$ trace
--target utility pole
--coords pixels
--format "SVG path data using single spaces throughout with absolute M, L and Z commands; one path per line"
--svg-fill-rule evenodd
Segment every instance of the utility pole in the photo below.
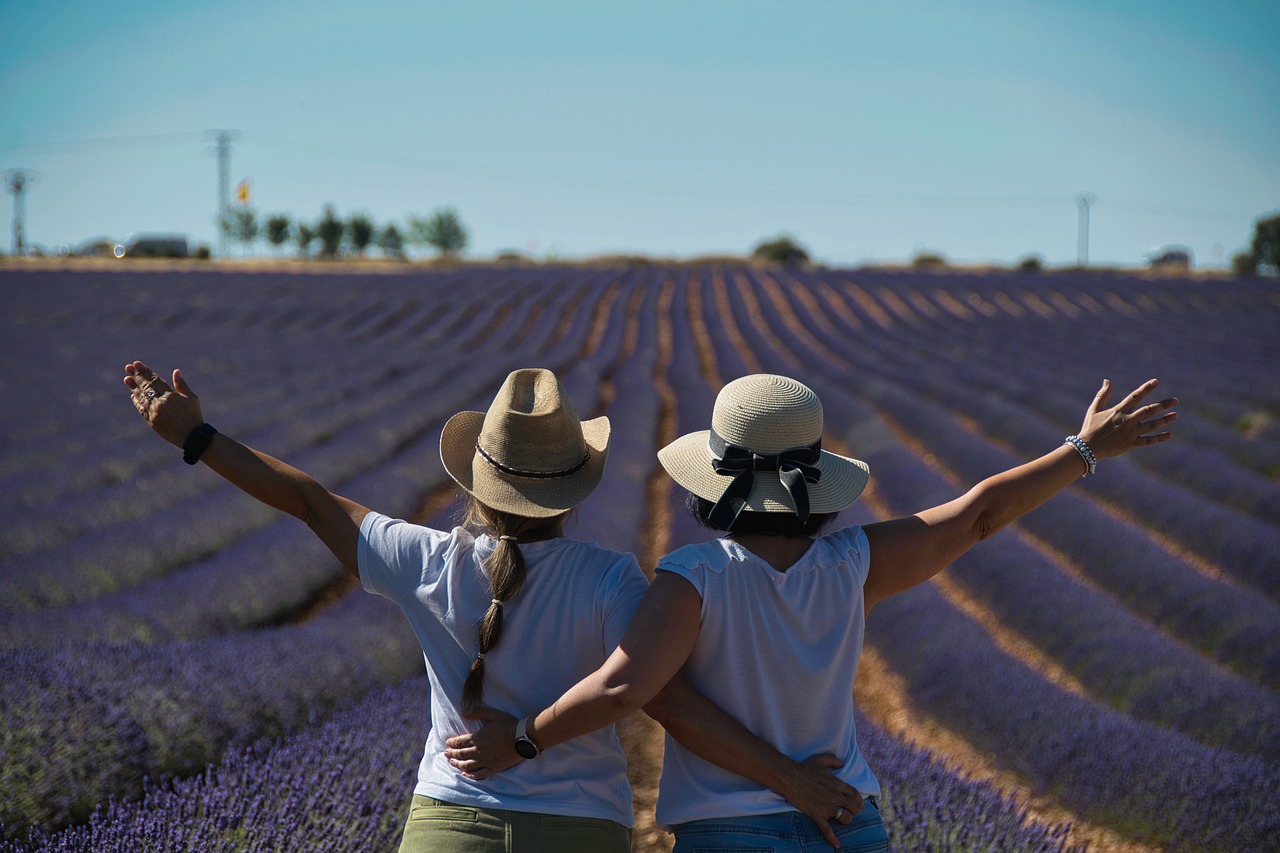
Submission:
M 5 181 L 7 189 L 15 195 L 13 225 L 14 232 L 13 245 L 13 252 L 15 256 L 23 256 L 25 252 L 24 231 L 24 219 L 25 209 L 24 196 L 27 185 L 33 180 L 33 174 L 27 170 L 19 169 L 10 169 L 5 172 Z
M 1093 193 L 1083 192 L 1076 197 L 1079 209 L 1077 260 L 1078 266 L 1083 267 L 1088 266 L 1088 256 L 1090 207 L 1098 200 Z
M 219 257 L 225 257 L 227 253 L 227 242 L 228 219 L 230 208 L 230 170 L 231 142 L 239 133 L 233 130 L 212 130 L 207 132 L 213 136 L 215 144 L 215 155 L 217 159 L 218 184 L 217 221 L 219 237 Z

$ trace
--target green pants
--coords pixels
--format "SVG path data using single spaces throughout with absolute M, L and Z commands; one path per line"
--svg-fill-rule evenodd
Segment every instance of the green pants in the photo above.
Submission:
M 620 824 L 610 820 L 480 808 L 454 804 L 415 794 L 399 850 L 403 853 L 631 853 L 631 831 Z

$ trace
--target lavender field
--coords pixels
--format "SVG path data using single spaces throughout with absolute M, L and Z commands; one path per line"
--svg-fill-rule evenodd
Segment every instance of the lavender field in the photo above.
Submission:
M 1113 461 L 923 586 L 880 605 L 871 618 L 858 679 L 860 737 L 883 786 L 889 832 L 897 850 L 1280 850 L 1280 396 L 1280 286 L 1275 283 L 1110 275 L 811 270 L 538 267 L 400 272 L 2 270 L 0 425 L 0 851 L 380 851 L 397 845 L 427 724 L 422 655 L 396 607 L 360 590 L 300 523 L 262 508 L 149 433 L 120 382 L 125 361 L 142 359 L 165 375 L 180 366 L 216 428 L 299 466 L 336 491 L 383 512 L 443 527 L 454 524 L 454 493 L 437 457 L 440 427 L 458 409 L 484 409 L 509 370 L 535 365 L 559 372 L 583 416 L 610 415 L 615 445 L 602 487 L 580 511 L 570 533 L 638 554 L 648 571 L 662 552 L 709 534 L 688 518 L 653 452 L 680 433 L 706 427 L 718 387 L 744 372 L 782 372 L 810 384 L 825 402 L 828 447 L 869 461 L 873 485 L 843 519 L 850 524 L 911 512 L 953 497 L 978 479 L 1051 449 L 1072 432 L 1104 376 L 1125 390 L 1155 375 L 1181 401 L 1175 441 Z M 651 817 L 662 744 L 653 724 L 636 718 L 623 725 L 637 799 L 636 850 L 670 849 Z

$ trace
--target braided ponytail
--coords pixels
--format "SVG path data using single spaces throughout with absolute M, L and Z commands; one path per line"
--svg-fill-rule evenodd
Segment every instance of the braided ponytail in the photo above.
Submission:
M 463 708 L 473 708 L 483 704 L 483 685 L 486 656 L 496 648 L 502 637 L 503 627 L 503 604 L 511 600 L 519 593 L 526 577 L 526 563 L 517 542 L 559 536 L 568 513 L 548 518 L 530 518 L 492 509 L 469 496 L 464 525 L 470 528 L 489 532 L 498 539 L 497 548 L 483 561 L 483 567 L 490 580 L 492 597 L 490 605 L 477 627 L 478 656 L 472 662 L 463 686 L 462 701 Z

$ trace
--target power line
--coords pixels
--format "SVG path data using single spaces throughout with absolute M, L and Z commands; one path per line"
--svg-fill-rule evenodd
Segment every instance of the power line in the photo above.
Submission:
M 94 138 L 13 145 L 0 145 L 0 151 L 37 154 L 46 153 L 55 153 L 69 149 L 117 149 L 143 146 L 177 144 L 205 138 L 205 134 L 198 132 L 181 132 L 177 133 Z
M 567 182 L 610 187 L 627 186 L 665 190 L 779 195 L 830 200 L 847 204 L 970 207 L 996 206 L 1001 207 L 1048 207 L 1062 204 L 1064 195 L 963 195 L 864 193 L 830 190 L 686 183 L 614 176 L 604 177 L 536 169 L 527 169 L 455 161 L 425 160 L 421 157 L 230 131 L 214 130 L 80 139 L 17 145 L 0 145 L 0 151 L 19 153 L 54 153 L 64 150 L 87 149 L 116 149 L 160 145 L 183 144 L 224 132 L 233 134 L 233 138 L 312 152 L 327 156 L 387 165 L 423 166 L 493 177 L 545 181 L 562 185 Z M 1238 219 L 1242 213 L 1223 210 L 1202 210 L 1155 203 L 1117 199 L 1107 196 L 1101 199 L 1111 208 L 1150 215 L 1163 215 L 1197 218 Z M 220 196 L 219 215 L 223 210 Z

